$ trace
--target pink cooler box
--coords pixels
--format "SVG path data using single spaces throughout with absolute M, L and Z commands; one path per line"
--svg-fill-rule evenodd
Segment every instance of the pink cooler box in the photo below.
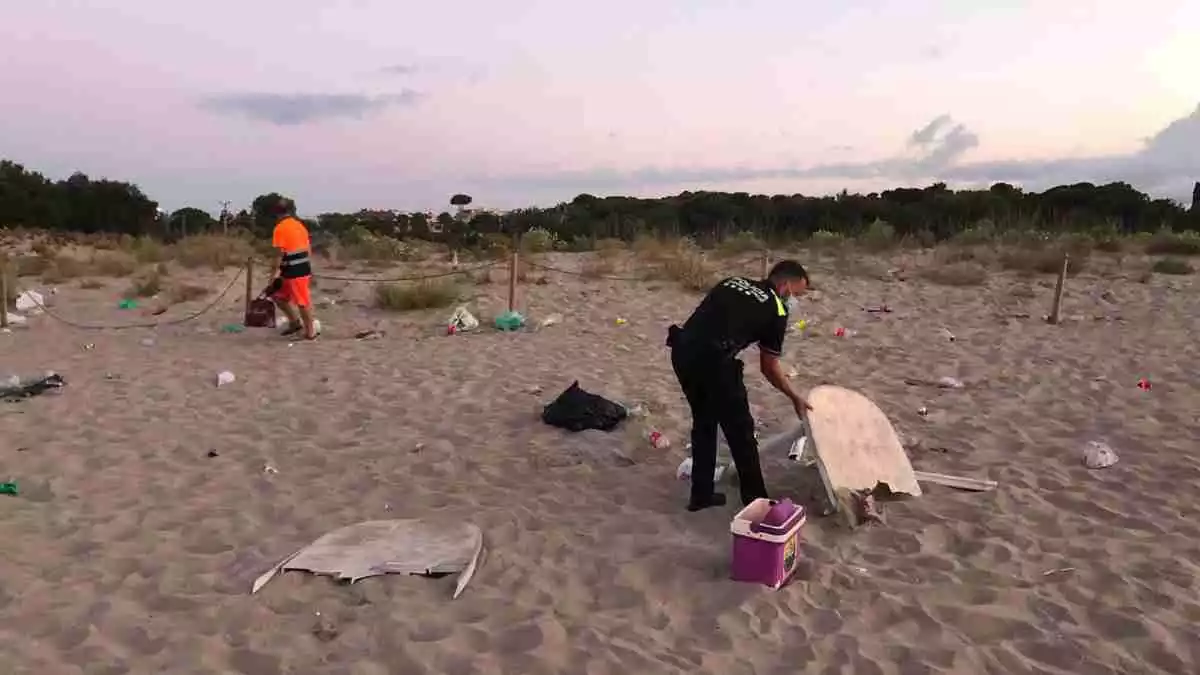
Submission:
M 732 556 L 732 580 L 759 583 L 775 589 L 780 588 L 790 577 L 797 567 L 800 530 L 807 519 L 803 507 L 795 504 L 789 499 L 777 501 L 759 498 L 737 513 L 730 525 L 733 537 Z

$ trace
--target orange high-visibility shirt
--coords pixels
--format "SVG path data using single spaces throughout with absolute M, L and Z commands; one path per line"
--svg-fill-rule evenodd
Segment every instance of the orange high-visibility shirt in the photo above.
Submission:
M 309 234 L 303 222 L 291 215 L 280 220 L 275 227 L 273 233 L 273 246 L 281 250 L 285 253 L 292 253 L 310 250 L 310 241 Z

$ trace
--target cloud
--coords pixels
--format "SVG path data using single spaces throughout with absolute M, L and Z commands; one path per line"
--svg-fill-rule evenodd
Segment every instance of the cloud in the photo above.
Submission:
M 980 143 L 978 137 L 961 124 L 956 124 L 949 115 L 941 115 L 909 136 L 909 153 L 875 161 L 826 163 L 807 167 L 768 167 L 764 168 L 732 167 L 683 169 L 646 168 L 625 172 L 604 169 L 587 171 L 481 180 L 486 183 L 503 183 L 508 185 L 586 189 L 618 189 L 622 187 L 656 185 L 731 183 L 771 179 L 816 179 L 839 178 L 853 180 L 887 178 L 914 180 L 949 166 Z
M 910 135 L 909 146 L 917 148 L 921 155 L 911 161 L 911 168 L 919 173 L 937 172 L 953 164 L 962 156 L 979 145 L 979 137 L 962 124 L 956 124 L 948 114 L 942 114 Z
M 259 92 L 223 94 L 209 97 L 201 102 L 201 107 L 217 113 L 241 115 L 250 119 L 281 126 L 299 125 L 328 119 L 343 118 L 359 119 L 390 107 L 415 105 L 422 97 L 420 93 L 410 90 L 404 90 L 396 94 L 375 95 L 353 94 L 286 94 Z
M 418 65 L 409 63 L 409 64 L 402 63 L 385 66 L 380 69 L 380 73 L 391 75 L 410 75 L 418 73 L 422 70 Z
M 1194 180 L 1200 180 L 1200 105 L 1191 114 L 1174 121 L 1145 140 L 1143 147 L 1131 153 L 1041 160 L 1014 159 L 963 163 L 963 159 L 981 143 L 978 135 L 948 115 L 940 115 L 908 135 L 905 152 L 892 157 L 862 162 L 832 162 L 802 167 L 782 166 L 760 168 L 730 167 L 684 169 L 645 168 L 631 171 L 597 170 L 547 175 L 516 176 L 481 181 L 511 185 L 598 191 L 627 189 L 632 186 L 693 184 L 697 187 L 772 179 L 883 180 L 912 183 L 940 181 L 962 184 L 1012 183 L 1037 190 L 1065 183 L 1125 181 L 1146 192 L 1186 201 L 1190 198 Z
M 943 47 L 935 45 L 924 47 L 920 52 L 920 56 L 926 59 L 933 60 L 941 60 L 946 54 L 946 49 Z
M 935 138 L 938 131 L 946 125 L 952 123 L 952 118 L 948 115 L 944 114 L 935 118 L 923 127 L 915 131 L 910 135 L 909 144 L 911 146 L 925 147 L 929 145 Z
M 1097 183 L 1117 181 L 1127 182 L 1145 191 L 1180 199 L 1189 198 L 1194 180 L 1200 179 L 1200 105 L 1190 114 L 1172 122 L 1147 139 L 1142 147 L 1132 153 L 1043 160 L 1002 160 L 948 167 L 941 175 L 947 180 L 982 182 L 1011 182 L 1037 189 L 1059 184 L 1087 181 Z

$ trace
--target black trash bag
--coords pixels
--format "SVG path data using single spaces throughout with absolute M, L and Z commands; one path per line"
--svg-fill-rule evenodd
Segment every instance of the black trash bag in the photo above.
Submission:
M 624 406 L 581 389 L 576 381 L 552 402 L 544 407 L 542 418 L 545 423 L 575 432 L 592 429 L 604 431 L 611 431 L 627 417 L 627 412 Z

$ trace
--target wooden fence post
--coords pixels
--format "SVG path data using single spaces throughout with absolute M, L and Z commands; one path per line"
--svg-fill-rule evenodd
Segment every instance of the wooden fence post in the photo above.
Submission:
M 253 288 L 253 276 L 254 258 L 251 256 L 247 258 L 245 270 L 245 312 L 249 312 L 254 297 Z
M 0 328 L 8 328 L 9 324 L 8 315 L 8 275 L 7 273 L 8 267 L 6 259 L 0 258 Z
M 1069 266 L 1069 254 L 1064 253 L 1063 263 L 1057 279 L 1054 295 L 1050 312 L 1047 318 L 1048 323 L 1057 325 L 1060 321 L 1061 305 L 1067 275 Z
M 764 247 L 762 254 L 762 273 L 761 278 L 766 279 L 770 270 L 770 250 Z
M 514 233 L 513 242 L 513 248 L 510 262 L 509 277 L 508 300 L 508 311 L 513 312 L 516 306 L 516 292 L 519 273 L 519 259 L 520 237 L 519 233 Z

